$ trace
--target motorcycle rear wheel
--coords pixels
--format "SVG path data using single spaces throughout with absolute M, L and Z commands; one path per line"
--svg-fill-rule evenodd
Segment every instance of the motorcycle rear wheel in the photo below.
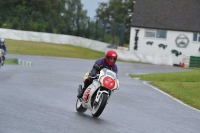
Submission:
M 77 112 L 82 113 L 84 113 L 87 109 L 88 108 L 84 108 L 82 105 L 82 103 L 79 98 L 78 100 L 77 98 L 76 107 Z
M 103 111 L 107 103 L 108 95 L 104 93 L 100 96 L 100 98 L 98 102 L 99 103 L 95 103 L 98 105 L 93 105 L 92 114 L 93 117 L 99 117 Z

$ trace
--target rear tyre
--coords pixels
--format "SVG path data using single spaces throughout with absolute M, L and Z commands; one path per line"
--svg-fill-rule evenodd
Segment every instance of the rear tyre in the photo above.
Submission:
M 82 105 L 82 103 L 80 99 L 77 99 L 76 106 L 76 108 L 77 112 L 82 113 L 84 113 L 87 109 L 88 108 L 84 108 Z
M 94 102 L 92 112 L 92 116 L 97 118 L 98 117 L 100 116 L 104 109 L 107 103 L 108 97 L 108 95 L 104 93 L 102 93 L 100 97 L 99 102 L 97 103 Z

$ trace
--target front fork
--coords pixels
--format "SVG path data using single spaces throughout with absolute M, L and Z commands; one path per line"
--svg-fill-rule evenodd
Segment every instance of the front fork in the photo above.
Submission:
M 99 89 L 96 95 L 95 102 L 96 103 L 98 103 L 101 95 L 104 93 L 106 93 L 108 96 L 108 100 L 110 96 L 109 97 L 109 92 L 108 92 L 104 90 L 102 91 Z

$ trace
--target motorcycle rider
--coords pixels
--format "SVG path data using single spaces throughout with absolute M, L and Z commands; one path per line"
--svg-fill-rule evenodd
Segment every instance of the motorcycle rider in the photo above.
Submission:
M 113 71 L 117 74 L 118 70 L 117 65 L 115 63 L 117 59 L 118 55 L 116 52 L 117 51 L 112 50 L 108 50 L 105 55 L 106 56 L 97 60 L 96 61 L 94 64 L 92 69 L 89 73 L 89 75 L 85 74 L 88 75 L 84 78 L 86 78 L 84 82 L 84 86 L 81 92 L 78 92 L 80 93 L 76 96 L 79 98 L 81 98 L 83 96 L 84 92 L 86 89 L 92 82 L 94 78 L 93 77 L 97 76 L 95 75 L 99 73 L 101 69 L 105 68 L 109 69 Z
M 0 49 L 4 50 L 3 51 L 3 55 L 2 56 L 3 60 L 2 67 L 4 65 L 5 57 L 7 50 L 5 44 L 5 40 L 6 39 L 2 38 L 0 40 Z

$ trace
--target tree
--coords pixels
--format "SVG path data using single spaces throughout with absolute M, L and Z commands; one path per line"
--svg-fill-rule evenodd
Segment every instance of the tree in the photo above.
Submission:
M 0 22 L 0 26 L 5 28 L 9 28 L 22 30 L 26 30 L 44 32 L 45 32 L 67 34 L 67 29 L 68 27 L 72 27 L 71 29 L 77 28 L 75 29 L 81 30 L 80 26 L 81 27 L 85 27 L 85 21 L 87 18 L 86 14 L 87 12 L 86 11 L 82 9 L 82 5 L 80 0 L 8 0 L 0 2 L 0 16 L 1 14 Z
M 83 32 L 86 28 L 88 22 L 87 21 L 87 15 L 86 17 L 87 11 L 85 10 L 83 10 L 83 5 L 82 5 L 80 0 L 65 0 L 66 4 L 65 2 L 66 6 L 65 5 L 66 9 L 66 12 L 65 10 L 64 16 L 66 17 L 67 21 L 67 28 L 69 32 L 76 32 L 77 37 L 78 36 L 82 36 L 82 30 Z
M 110 22 L 115 22 L 115 24 L 120 24 L 125 26 L 125 43 L 129 43 L 130 33 L 130 27 L 132 15 L 129 14 L 133 12 L 133 8 L 134 4 L 132 0 L 111 0 L 107 3 L 104 2 L 100 3 L 100 4 L 96 11 L 96 18 L 101 19 L 99 20 L 107 21 L 107 23 L 111 23 L 109 25 L 113 27 L 116 27 Z

